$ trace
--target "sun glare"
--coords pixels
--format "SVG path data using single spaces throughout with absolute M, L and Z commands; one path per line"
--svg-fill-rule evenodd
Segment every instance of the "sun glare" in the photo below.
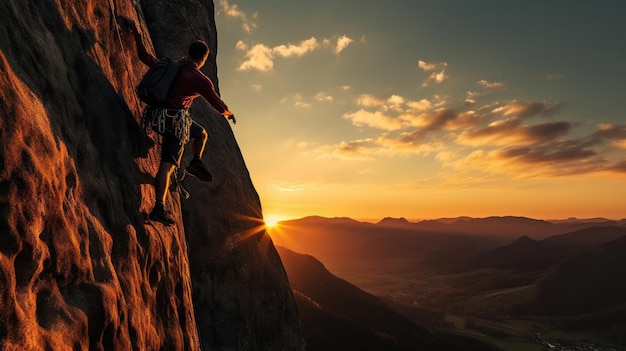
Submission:
M 276 226 L 281 219 L 278 216 L 274 215 L 269 215 L 264 217 L 264 222 L 266 227 L 268 228 L 272 228 L 276 227 Z

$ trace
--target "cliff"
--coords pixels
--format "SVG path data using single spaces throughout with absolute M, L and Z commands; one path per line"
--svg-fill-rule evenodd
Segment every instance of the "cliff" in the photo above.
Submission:
M 0 350 L 300 350 L 304 348 L 295 302 L 279 257 L 262 224 L 261 206 L 229 123 L 198 99 L 191 111 L 194 117 L 210 134 L 204 159 L 215 177 L 211 183 L 202 183 L 190 177 L 185 181 L 192 198 L 183 201 L 174 191 L 168 199 L 168 207 L 176 213 L 177 223 L 170 228 L 144 219 L 155 202 L 153 184 L 159 161 L 158 138 L 145 136 L 138 123 L 142 108 L 133 91 L 146 67 L 137 60 L 133 40 L 117 25 L 116 16 L 131 18 L 139 25 L 145 42 L 155 47 L 157 56 L 181 57 L 190 41 L 203 37 L 211 46 L 212 54 L 203 70 L 217 83 L 215 60 L 217 41 L 212 1 L 182 0 L 106 0 L 3 0 L 0 4 L 0 222 Z M 238 116 L 241 124 L 253 116 Z

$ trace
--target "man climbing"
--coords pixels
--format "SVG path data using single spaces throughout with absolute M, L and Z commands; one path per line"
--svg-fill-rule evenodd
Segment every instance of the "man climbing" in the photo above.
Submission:
M 163 113 L 167 116 L 180 116 L 184 117 L 190 122 L 183 126 L 182 138 L 170 132 L 163 133 L 162 143 L 161 162 L 155 178 L 155 189 L 156 203 L 149 215 L 149 219 L 161 222 L 169 226 L 175 222 L 170 212 L 166 209 L 165 205 L 172 173 L 180 164 L 186 142 L 194 138 L 192 145 L 193 158 L 187 167 L 186 171 L 204 181 L 209 181 L 213 178 L 201 160 L 208 137 L 208 134 L 204 128 L 189 117 L 188 110 L 192 104 L 194 99 L 200 96 L 204 97 L 214 109 L 226 118 L 236 122 L 234 115 L 229 110 L 227 106 L 217 94 L 212 82 L 200 69 L 205 64 L 210 51 L 205 41 L 195 41 L 188 48 L 187 57 L 179 62 L 180 66 L 178 73 L 167 95 L 165 106 L 147 106 L 151 113 Z M 156 57 L 148 52 L 133 22 L 127 20 L 127 24 L 135 39 L 139 59 L 145 64 L 150 67 L 157 61 Z M 170 119 L 167 123 L 174 123 Z

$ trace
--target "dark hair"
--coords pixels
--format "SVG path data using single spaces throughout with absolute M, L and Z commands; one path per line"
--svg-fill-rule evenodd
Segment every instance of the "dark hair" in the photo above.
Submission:
M 208 55 L 209 51 L 208 45 L 204 41 L 200 40 L 197 40 L 190 45 L 188 49 L 188 56 L 193 59 L 201 59 Z

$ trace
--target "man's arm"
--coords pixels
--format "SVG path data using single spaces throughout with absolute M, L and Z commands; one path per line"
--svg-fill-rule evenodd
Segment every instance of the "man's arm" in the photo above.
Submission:
M 118 17 L 118 21 L 121 25 L 126 27 L 133 36 L 135 40 L 136 47 L 139 59 L 148 66 L 152 66 L 158 59 L 148 51 L 144 44 L 142 36 L 140 35 L 135 23 L 131 20 L 122 16 Z
M 143 42 L 143 40 L 141 36 L 137 31 L 132 32 L 135 38 L 135 41 L 139 59 L 145 64 L 148 66 L 152 66 L 157 60 L 157 58 L 149 52 L 148 51 L 145 46 Z
M 217 94 L 215 90 L 214 85 L 210 79 L 203 74 L 205 82 L 203 85 L 204 89 L 201 90 L 200 93 L 213 107 L 213 108 L 219 112 L 225 117 L 230 120 L 235 124 L 236 120 L 233 113 L 228 109 L 228 107 L 222 99 Z

